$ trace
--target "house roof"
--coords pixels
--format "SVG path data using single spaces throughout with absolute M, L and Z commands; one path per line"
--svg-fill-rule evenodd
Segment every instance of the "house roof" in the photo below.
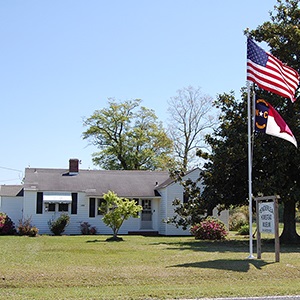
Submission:
M 23 196 L 23 185 L 0 185 L 0 196 L 11 196 L 9 197 Z
M 157 190 L 164 188 L 165 188 L 171 184 L 175 182 L 175 179 L 174 179 L 170 177 L 167 180 L 161 183 L 157 186 Z M 188 178 L 188 175 L 196 171 L 198 171 L 200 174 L 200 170 L 198 167 L 196 168 L 186 172 L 184 176 L 182 177 L 187 178 Z
M 24 189 L 36 189 L 40 191 L 57 191 L 84 192 L 90 196 L 101 196 L 109 190 L 113 191 L 122 197 L 153 197 L 157 195 L 156 191 L 156 187 L 170 178 L 168 171 L 152 171 L 106 170 L 81 170 L 75 175 L 69 173 L 68 169 L 57 169 L 35 168 L 26 168 L 25 170 Z

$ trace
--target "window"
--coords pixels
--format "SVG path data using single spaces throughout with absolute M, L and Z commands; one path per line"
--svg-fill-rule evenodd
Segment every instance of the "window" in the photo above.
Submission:
M 58 211 L 61 212 L 68 212 L 68 206 L 70 206 L 66 203 L 59 203 L 58 207 Z
M 48 205 L 48 211 L 51 212 L 55 212 L 55 203 L 50 203 L 45 205 Z
M 106 201 L 102 198 L 97 198 L 97 213 L 98 215 L 102 215 L 106 212 L 106 208 L 105 207 Z
M 90 198 L 89 201 L 89 217 L 95 217 L 95 208 L 96 204 L 95 206 L 95 200 L 97 199 L 93 198 Z
M 58 203 L 60 204 L 54 203 L 45 203 L 45 211 L 48 212 L 57 212 L 55 211 L 64 212 L 68 212 L 69 208 L 69 204 L 67 203 Z
M 89 217 L 94 217 L 97 215 L 103 215 L 106 211 L 107 209 L 105 205 L 106 201 L 102 198 L 89 198 Z
M 43 212 L 43 192 L 37 192 L 36 207 L 36 214 L 42 214 Z
M 71 194 L 72 198 L 71 209 L 71 214 L 77 214 L 78 202 L 78 195 L 77 193 L 73 193 Z

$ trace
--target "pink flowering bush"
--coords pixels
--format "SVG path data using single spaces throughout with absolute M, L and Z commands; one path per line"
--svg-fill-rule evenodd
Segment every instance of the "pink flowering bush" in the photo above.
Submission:
M 1 213 L 0 211 L 0 235 L 12 235 L 16 233 L 15 226 L 12 220 L 4 213 Z
M 199 223 L 192 226 L 190 230 L 191 234 L 195 236 L 195 239 L 208 240 L 224 240 L 228 234 L 225 227 L 224 223 L 219 220 L 216 219 L 211 217 L 209 217 Z

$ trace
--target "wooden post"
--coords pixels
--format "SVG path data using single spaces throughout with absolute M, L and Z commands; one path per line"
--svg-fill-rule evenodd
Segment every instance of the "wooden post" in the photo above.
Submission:
M 260 259 L 261 259 L 261 234 L 260 230 L 258 214 L 259 206 L 259 201 L 256 201 L 256 224 L 257 228 L 256 232 L 257 236 L 257 258 Z

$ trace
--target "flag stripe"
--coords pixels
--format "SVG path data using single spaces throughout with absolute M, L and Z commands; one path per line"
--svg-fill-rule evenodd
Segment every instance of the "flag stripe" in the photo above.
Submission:
M 280 95 L 284 97 L 291 98 L 291 94 L 293 94 L 290 89 L 288 89 L 287 85 L 283 84 L 282 83 L 282 82 L 278 77 L 272 76 L 270 72 L 266 72 L 263 70 L 261 70 L 252 64 L 251 65 L 249 64 L 247 68 L 248 72 L 248 74 L 247 79 L 252 81 L 256 83 L 262 88 L 271 92 L 273 92 Z
M 259 85 L 259 84 L 264 85 L 264 81 L 269 84 L 270 89 L 273 84 L 276 92 L 276 88 L 286 91 L 284 93 L 281 91 L 282 94 L 281 95 L 285 97 L 290 98 L 290 94 L 294 94 L 296 87 L 294 87 L 283 82 L 281 78 L 276 71 L 272 70 L 270 70 L 266 71 L 266 68 L 262 67 L 261 66 L 250 61 L 249 60 L 247 68 L 249 80 L 253 79 L 252 81 L 258 80 L 257 81 L 259 82 L 255 82 Z
M 266 52 L 248 38 L 247 45 L 247 80 L 253 81 L 255 83 L 260 87 L 268 91 L 273 92 L 281 96 L 289 98 L 293 101 L 295 101 L 295 93 L 299 83 L 299 75 L 297 71 L 290 67 L 282 63 L 281 61 L 271 54 Z
M 259 65 L 254 65 L 253 63 L 249 63 L 247 69 L 248 73 L 247 75 L 247 79 L 252 81 L 256 83 L 262 88 L 275 93 L 279 94 L 284 97 L 290 98 L 290 91 L 291 90 L 287 89 L 286 85 L 282 84 L 282 81 L 274 76 L 270 76 L 270 72 L 266 72 L 263 70 L 261 70 Z
M 297 79 L 298 74 L 296 71 L 289 67 L 282 64 L 278 59 L 271 55 L 269 55 L 268 66 L 276 72 L 277 70 L 279 74 L 280 74 L 284 81 L 285 81 L 295 89 L 297 88 L 299 81 L 299 79 Z

